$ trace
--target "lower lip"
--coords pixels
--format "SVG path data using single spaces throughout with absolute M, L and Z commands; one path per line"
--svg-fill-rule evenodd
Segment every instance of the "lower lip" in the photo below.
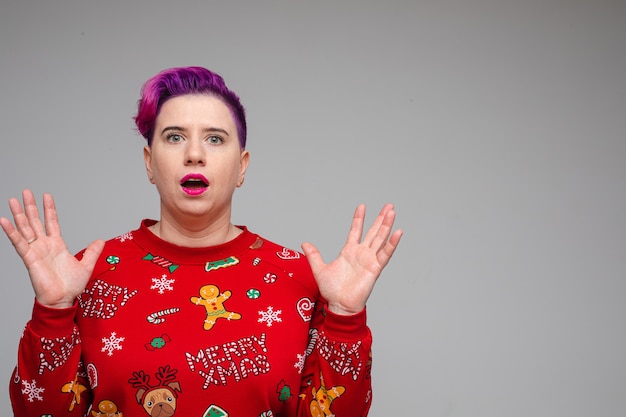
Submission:
M 203 187 L 195 188 L 190 188 L 182 187 L 182 190 L 187 194 L 191 196 L 197 196 L 203 194 L 208 188 Z

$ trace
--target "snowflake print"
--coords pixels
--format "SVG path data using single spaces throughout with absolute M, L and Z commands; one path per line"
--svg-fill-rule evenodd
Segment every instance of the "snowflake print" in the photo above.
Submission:
M 264 322 L 267 323 L 267 327 L 271 327 L 274 322 L 282 322 L 282 318 L 279 317 L 280 314 L 282 314 L 282 310 L 278 310 L 274 311 L 272 306 L 269 306 L 266 311 L 258 311 L 258 313 L 261 317 L 258 320 L 259 324 Z
M 117 239 L 122 243 L 126 241 L 127 240 L 133 240 L 133 237 L 132 232 L 128 232 L 121 235 L 116 238 Z
M 34 400 L 43 401 L 43 397 L 40 395 L 46 390 L 44 388 L 37 387 L 36 381 L 32 380 L 31 384 L 27 381 L 22 381 L 23 388 L 21 391 L 23 395 L 28 395 L 28 401 L 32 402 L 36 401 Z
M 122 346 L 119 344 L 126 339 L 123 337 L 116 337 L 116 332 L 112 332 L 110 338 L 101 338 L 104 345 L 101 351 L 103 352 L 107 351 L 108 356 L 112 356 L 114 350 L 121 350 Z
M 303 372 L 306 356 L 307 358 L 306 354 L 300 355 L 301 354 L 297 354 L 297 360 L 294 366 L 298 371 L 299 375 L 300 374 Z
M 158 289 L 158 293 L 160 294 L 164 294 L 165 290 L 172 291 L 174 287 L 170 286 L 175 282 L 175 279 L 167 279 L 167 275 L 163 274 L 161 278 L 152 278 L 152 282 L 155 283 L 149 288 L 152 289 Z

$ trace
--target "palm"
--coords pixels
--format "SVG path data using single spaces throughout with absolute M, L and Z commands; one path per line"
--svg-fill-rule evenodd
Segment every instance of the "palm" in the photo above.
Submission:
M 373 289 L 375 282 L 393 254 L 400 240 L 402 233 L 399 229 L 392 234 L 391 231 L 395 217 L 395 212 L 392 205 L 386 205 L 381 211 L 366 235 L 362 238 L 363 226 L 365 214 L 365 206 L 359 206 L 355 212 L 348 238 L 338 257 L 333 261 L 327 264 L 323 262 L 320 253 L 313 245 L 306 243 L 302 246 L 310 264 L 321 294 L 326 299 L 331 310 L 340 314 L 355 314 L 362 310 Z
M 9 203 L 15 222 L 15 226 L 6 218 L 0 219 L 0 224 L 22 259 L 27 269 L 37 298 L 40 303 L 52 307 L 66 307 L 73 304 L 74 300 L 84 289 L 103 246 L 103 241 L 93 242 L 87 249 L 84 257 L 80 261 L 69 252 L 61 235 L 53 199 L 48 195 L 44 196 L 44 209 L 45 229 L 40 219 L 38 210 L 32 193 L 27 190 L 23 192 L 24 206 L 23 210 L 18 200 L 11 199 Z

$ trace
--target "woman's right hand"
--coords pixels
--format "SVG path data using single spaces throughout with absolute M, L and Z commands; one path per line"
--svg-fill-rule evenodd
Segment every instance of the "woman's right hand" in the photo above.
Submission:
M 84 290 L 90 277 L 96 262 L 104 246 L 104 241 L 96 240 L 88 246 L 81 261 L 70 253 L 61 235 L 57 214 L 53 198 L 50 194 L 44 194 L 43 203 L 45 228 L 42 223 L 33 193 L 29 190 L 24 190 L 22 194 L 23 200 L 23 208 L 18 199 L 12 198 L 8 201 L 15 225 L 8 218 L 0 218 L 0 225 L 22 259 L 28 271 L 38 302 L 52 308 L 64 308 L 72 306 L 77 298 Z

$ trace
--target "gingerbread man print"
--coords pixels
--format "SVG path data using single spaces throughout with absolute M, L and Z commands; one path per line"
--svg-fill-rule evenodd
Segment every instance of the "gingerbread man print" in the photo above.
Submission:
M 201 297 L 191 297 L 190 301 L 195 304 L 204 306 L 206 310 L 206 318 L 204 322 L 204 330 L 211 330 L 215 324 L 216 320 L 222 318 L 229 320 L 238 320 L 242 317 L 239 313 L 227 311 L 224 306 L 224 302 L 232 295 L 231 291 L 220 292 L 217 286 L 208 284 L 201 287 L 199 293 Z

